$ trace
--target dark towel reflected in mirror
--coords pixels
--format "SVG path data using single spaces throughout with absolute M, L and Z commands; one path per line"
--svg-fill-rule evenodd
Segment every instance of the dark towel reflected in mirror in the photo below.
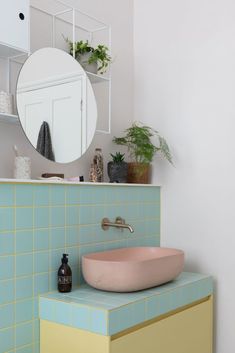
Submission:
M 48 123 L 44 121 L 41 126 L 39 133 L 37 142 L 37 146 L 36 148 L 39 153 L 43 156 L 52 161 L 55 161 L 54 153 L 53 152 L 51 136 L 49 124 Z

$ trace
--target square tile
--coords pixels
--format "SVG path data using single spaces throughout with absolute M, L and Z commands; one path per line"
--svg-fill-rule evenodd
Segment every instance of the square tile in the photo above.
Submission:
M 0 231 L 6 231 L 13 230 L 15 226 L 15 213 L 14 208 L 0 208 Z
M 0 256 L 14 253 L 14 233 L 0 233 Z
M 32 322 L 28 322 L 30 323 L 27 323 L 16 326 L 15 331 L 16 346 L 21 346 L 31 344 L 33 340 L 33 327 Z
M 80 196 L 79 198 L 80 187 L 73 185 L 75 186 L 67 186 L 66 189 L 66 203 L 67 205 L 78 204 L 80 203 Z
M 52 207 L 51 210 L 51 226 L 54 227 L 61 227 L 65 226 L 65 207 Z
M 14 304 L 5 304 L 7 305 L 0 306 L 0 329 L 7 328 L 13 325 L 14 323 Z
M 107 316 L 106 311 L 97 309 L 92 309 L 91 312 L 91 331 L 99 334 L 107 335 Z
M 86 204 L 93 204 L 93 194 L 94 186 L 83 186 L 80 191 L 80 200 L 79 204 L 83 205 Z
M 51 236 L 50 245 L 52 249 L 57 249 L 66 247 L 65 246 L 65 229 L 63 228 L 52 228 L 51 231 Z
M 155 317 L 159 314 L 160 308 L 159 310 L 159 305 L 157 296 L 153 296 L 153 297 L 148 298 L 146 302 L 146 319 L 149 320 Z
M 5 207 L 10 206 L 14 206 L 14 198 L 15 186 L 11 184 L 4 184 L 0 185 L 0 208 L 1 206 Z
M 79 226 L 74 226 L 70 227 L 66 227 L 66 246 L 69 247 L 74 246 L 78 246 L 79 240 Z
M 46 299 L 47 298 L 41 298 L 40 297 L 39 302 L 40 318 L 44 320 L 53 321 L 55 317 L 55 308 L 54 301 Z
M 54 310 L 55 310 L 54 314 L 54 318 L 55 322 L 56 322 L 63 325 L 70 325 L 71 323 L 71 305 L 63 302 L 55 301 L 54 304 Z
M 52 205 L 64 205 L 65 203 L 65 187 L 61 185 L 51 185 L 50 196 L 51 194 L 51 199 L 50 201 Z
M 14 348 L 14 329 L 12 328 L 8 328 L 10 329 L 2 330 L 0 332 L 0 343 L 1 341 L 0 348 L 0 353 L 5 353 L 9 351 Z
M 16 229 L 26 229 L 33 228 L 33 208 L 16 208 Z
M 22 276 L 27 276 L 32 274 L 33 272 L 33 255 L 31 254 L 26 254 L 22 255 L 16 255 L 16 275 L 17 277 Z
M 45 250 L 49 249 L 49 229 L 35 229 L 34 232 L 34 250 L 36 251 Z
M 31 299 L 27 299 L 29 300 L 21 301 L 16 303 L 15 312 L 15 316 L 16 324 L 23 323 L 21 322 L 31 321 L 33 318 L 33 300 Z
M 0 271 L 0 280 L 4 280 L 4 279 L 8 280 L 14 277 L 14 256 L 0 256 L 0 268 L 3 269 L 4 269 L 4 271 Z
M 25 230 L 21 231 L 16 231 L 16 253 L 20 253 L 31 252 L 33 251 L 33 232 L 32 230 L 26 231 L 28 230 Z
M 28 184 L 24 185 L 20 185 L 20 184 L 15 186 L 16 192 L 16 205 L 17 207 L 22 206 L 32 206 L 33 204 L 33 186 Z
M 49 274 L 47 273 L 43 274 L 38 274 L 34 276 L 34 292 L 35 296 L 39 295 L 40 294 L 45 293 L 49 291 Z
M 4 281 L 0 281 L 0 305 L 5 304 L 11 302 L 15 301 L 14 300 L 15 287 L 14 280 L 6 280 Z
M 35 207 L 34 212 L 34 218 L 35 228 L 48 228 L 49 226 L 49 219 L 50 215 L 49 211 L 49 207 Z
M 66 209 L 66 224 L 67 226 L 71 226 L 78 225 L 79 223 L 79 207 L 77 206 L 67 206 Z
M 119 321 L 119 315 L 118 310 L 113 310 L 109 312 L 109 321 L 108 328 L 109 330 L 108 335 L 112 335 L 116 333 L 121 331 L 121 327 Z
M 84 306 L 75 305 L 72 307 L 71 314 L 71 323 L 73 327 L 79 328 L 85 330 L 89 330 L 90 328 L 90 310 L 88 307 Z
M 66 250 L 69 256 L 68 257 L 69 261 L 68 263 L 71 267 L 73 266 L 77 266 L 78 268 L 79 264 L 79 247 L 73 247 L 75 246 L 68 248 Z
M 45 252 L 38 252 L 34 253 L 34 273 L 39 273 L 48 272 L 49 270 L 49 252 L 47 251 Z
M 127 305 L 128 306 L 124 306 L 119 309 L 118 310 L 118 317 L 120 328 L 120 330 L 124 330 L 132 326 L 133 326 L 133 314 L 131 310 L 131 306 Z
M 31 298 L 33 295 L 33 279 L 31 275 L 30 277 L 28 277 L 20 278 L 16 279 L 16 300 L 27 298 Z
M 146 307 L 145 302 L 144 300 L 132 304 L 132 309 L 131 307 L 133 318 L 133 325 L 136 325 L 141 323 L 145 321 L 146 319 Z
M 38 185 L 34 186 L 34 205 L 37 206 L 48 206 L 49 204 L 49 186 L 47 185 Z

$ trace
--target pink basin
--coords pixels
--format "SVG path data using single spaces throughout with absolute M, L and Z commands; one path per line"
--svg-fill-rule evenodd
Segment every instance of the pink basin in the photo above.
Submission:
M 145 289 L 157 286 L 170 281 L 177 277 L 182 272 L 184 264 L 184 252 L 176 249 L 155 247 L 137 247 L 133 248 L 124 248 L 97 253 L 93 253 L 82 256 L 82 269 L 84 278 L 89 285 L 98 289 L 117 292 L 131 292 Z

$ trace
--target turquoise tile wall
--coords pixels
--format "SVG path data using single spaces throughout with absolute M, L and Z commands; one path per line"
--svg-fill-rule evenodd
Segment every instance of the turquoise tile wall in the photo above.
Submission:
M 69 259 L 73 274 L 73 285 L 76 286 L 84 282 L 81 273 L 80 261 L 82 254 L 90 252 L 129 246 L 158 246 L 160 242 L 160 188 L 152 186 L 85 185 L 10 184 L 2 183 L 0 187 L 0 347 L 0 353 L 39 353 L 38 295 L 55 290 L 57 285 L 57 270 L 60 264 L 61 253 L 65 252 L 69 254 Z M 113 221 L 117 216 L 121 216 L 134 227 L 135 232 L 131 234 L 126 229 L 123 233 L 116 229 L 111 229 L 105 232 L 100 228 L 101 218 L 106 217 Z M 103 312 L 96 312 L 92 318 L 92 328 L 97 332 L 99 324 L 103 319 Z M 76 323 L 79 319 L 74 313 L 72 320 Z

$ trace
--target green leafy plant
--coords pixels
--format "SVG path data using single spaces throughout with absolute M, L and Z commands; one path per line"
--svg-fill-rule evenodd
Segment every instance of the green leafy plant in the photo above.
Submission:
M 75 50 L 75 57 L 78 61 L 80 56 L 86 53 L 91 53 L 91 54 L 88 60 L 88 64 L 97 63 L 98 65 L 98 71 L 100 74 L 104 74 L 106 72 L 109 65 L 112 59 L 110 55 L 109 54 L 109 50 L 107 46 L 103 45 L 99 45 L 95 48 L 89 45 L 88 41 L 81 41 L 83 40 L 74 43 L 67 38 L 64 38 L 67 43 L 68 43 L 69 47 L 69 52 L 73 57 L 73 50 Z
M 131 127 L 125 130 L 125 136 L 121 137 L 114 137 L 112 141 L 118 145 L 122 145 L 127 146 L 130 156 L 136 163 L 142 163 L 147 164 L 151 163 L 155 154 L 159 152 L 173 165 L 172 156 L 169 147 L 165 139 L 155 130 L 148 126 L 138 123 L 134 122 Z M 155 146 L 152 141 L 152 138 L 156 136 L 158 139 L 158 146 Z
M 126 154 L 121 154 L 120 152 L 116 152 L 115 156 L 114 154 L 110 154 L 112 158 L 114 163 L 122 163 L 124 161 L 125 155 Z

